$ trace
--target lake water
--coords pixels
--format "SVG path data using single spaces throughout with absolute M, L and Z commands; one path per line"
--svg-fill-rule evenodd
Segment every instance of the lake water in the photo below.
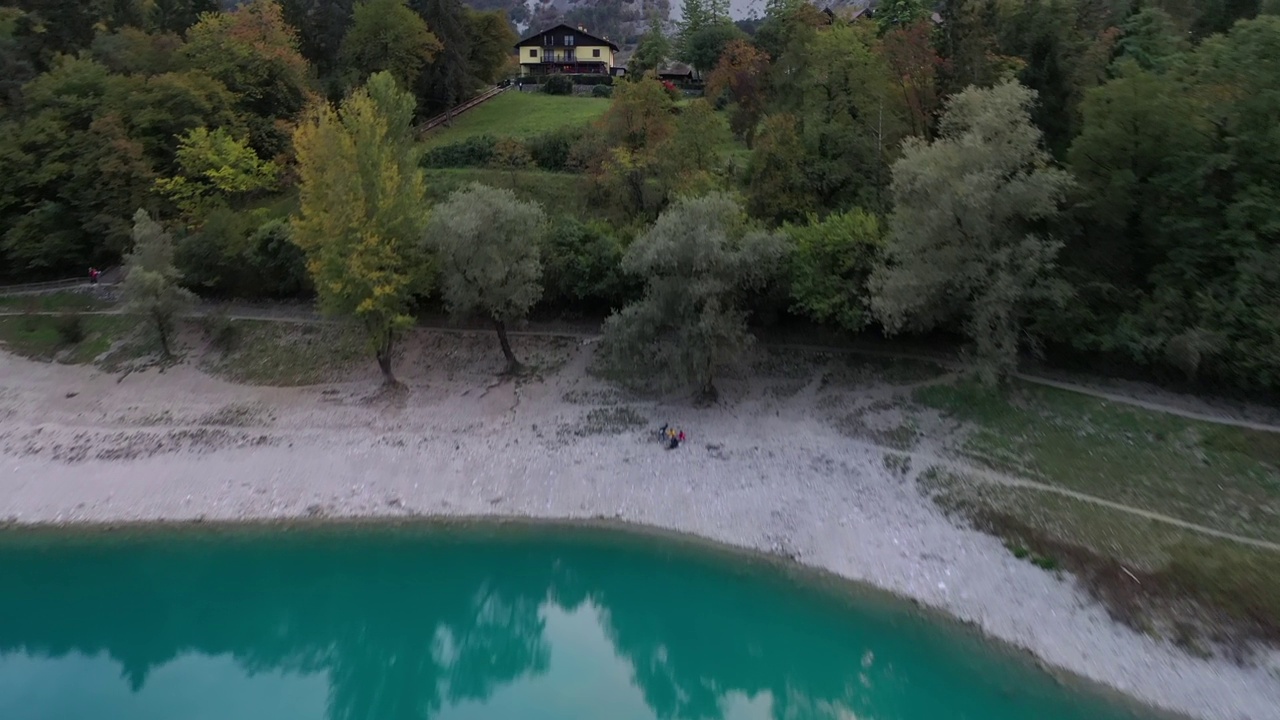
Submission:
M 1022 659 L 952 623 L 922 616 L 905 604 L 824 582 L 763 562 L 664 540 L 596 530 L 486 527 L 439 529 L 374 528 L 60 535 L 0 532 L 0 718 L 7 720 L 426 720 L 838 719 L 843 720 L 1112 720 L 1155 717 L 1055 681 Z

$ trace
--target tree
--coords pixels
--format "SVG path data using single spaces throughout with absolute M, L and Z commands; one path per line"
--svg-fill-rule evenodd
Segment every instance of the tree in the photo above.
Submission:
M 869 303 L 868 281 L 881 259 L 883 240 L 879 222 L 875 216 L 859 208 L 820 220 L 811 214 L 802 225 L 786 225 L 781 229 L 792 241 L 790 286 L 795 309 L 821 323 L 832 322 L 844 329 L 857 332 L 865 328 L 872 319 Z
M 628 63 L 627 72 L 632 75 L 642 78 L 647 72 L 655 71 L 663 64 L 671 53 L 671 46 L 662 29 L 661 19 L 655 14 L 650 16 L 649 25 L 646 32 L 641 38 Z
M 285 22 L 280 6 L 272 0 L 250 0 L 229 13 L 207 13 L 186 32 L 187 42 L 181 53 L 188 68 L 208 74 L 225 85 L 235 99 L 237 110 L 249 133 L 250 145 L 265 159 L 288 153 L 290 128 L 312 98 L 309 66 L 298 50 L 297 31 Z
M 747 41 L 739 39 L 728 43 L 716 66 L 707 79 L 705 94 L 710 99 L 728 98 L 732 105 L 730 112 L 730 129 L 750 146 L 764 109 L 766 100 L 765 87 L 769 69 L 769 57 Z
M 800 220 L 816 209 L 803 164 L 805 152 L 798 134 L 796 118 L 788 113 L 767 116 L 762 124 L 747 167 L 747 184 L 748 206 L 752 216 L 778 223 L 789 220 Z
M 202 127 L 192 130 L 183 136 L 177 154 L 180 173 L 172 177 L 157 180 L 156 189 L 172 201 L 190 218 L 196 218 L 209 206 L 245 198 L 257 193 L 274 187 L 280 174 L 280 168 L 274 163 L 261 160 L 245 141 L 234 137 L 223 127 L 212 131 Z
M 518 172 L 533 165 L 534 161 L 529 151 L 522 142 L 513 138 L 503 138 L 494 143 L 493 153 L 490 163 L 493 167 L 509 171 L 513 191 L 518 183 Z
M 180 275 L 174 264 L 174 250 L 171 236 L 142 209 L 134 215 L 133 248 L 125 260 L 125 274 L 121 289 L 126 312 L 145 317 L 157 334 L 165 357 L 171 357 L 174 320 L 194 303 L 195 295 L 178 285 Z
M 674 194 L 702 194 L 712 189 L 718 183 L 717 178 L 723 171 L 723 148 L 729 144 L 731 137 L 726 121 L 706 100 L 699 98 L 683 108 L 676 120 L 675 132 L 663 147 L 660 156 L 665 160 L 666 184 Z
M 695 46 L 693 38 L 705 28 L 723 22 L 731 23 L 729 12 L 729 0 L 683 0 L 681 19 L 677 25 L 678 30 L 677 39 L 678 55 L 682 61 L 694 64 L 691 52 Z
M 858 206 L 878 211 L 886 207 L 884 190 L 888 183 L 888 169 L 905 128 L 905 111 L 900 94 L 892 91 L 884 58 L 874 51 L 876 40 L 872 25 L 858 23 L 820 28 L 809 43 L 790 49 L 779 62 L 786 71 L 775 88 L 775 104 L 794 115 L 803 152 L 802 162 L 816 208 L 837 209 Z
M 435 209 L 427 231 L 428 241 L 439 257 L 442 292 L 450 313 L 459 316 L 483 315 L 494 324 L 509 372 L 517 372 L 521 366 L 511 348 L 507 334 L 507 325 L 523 319 L 542 294 L 539 240 L 547 219 L 538 204 L 519 201 L 512 191 L 473 184 L 455 193 Z
M 715 68 L 726 49 L 731 43 L 745 40 L 745 35 L 726 17 L 705 26 L 692 34 L 687 40 L 682 53 L 692 67 L 699 72 L 705 72 Z
M 421 240 L 427 219 L 424 182 L 411 130 L 415 98 L 397 87 L 389 72 L 373 74 L 366 85 L 344 100 L 338 110 L 323 104 L 295 131 L 294 142 L 298 157 L 300 208 L 292 220 L 292 239 L 304 252 L 321 308 L 326 314 L 353 317 L 363 325 L 387 383 L 395 383 L 391 362 L 398 338 L 413 323 L 409 311 L 413 297 L 426 291 L 431 276 L 429 259 L 422 251 Z
M 753 229 L 738 203 L 728 194 L 717 193 L 698 198 L 684 199 L 662 214 L 654 226 L 630 246 L 623 259 L 623 269 L 645 280 L 644 297 L 610 316 L 604 327 L 603 362 L 616 373 L 655 380 L 663 387 L 695 384 L 704 400 L 716 398 L 714 380 L 719 367 L 743 354 L 751 343 L 742 302 L 743 291 L 761 287 L 771 279 L 784 255 L 786 245 L 781 235 Z
M 1016 365 L 1023 323 L 1033 301 L 1061 298 L 1061 288 L 1048 277 L 1061 244 L 1045 236 L 1041 226 L 1056 215 L 1072 180 L 1068 174 L 1051 167 L 1037 128 L 1029 120 L 1035 92 L 1009 80 L 991 89 L 970 88 L 950 99 L 940 125 L 940 137 L 931 144 L 912 137 L 906 141 L 903 157 L 894 164 L 892 186 L 894 205 L 885 251 L 886 262 L 871 278 L 874 311 L 889 333 L 911 328 L 926 330 L 962 315 L 964 331 L 973 344 L 980 377 L 991 383 L 1007 375 Z
M 467 60 L 472 73 L 483 84 L 492 84 L 516 71 L 515 61 L 511 56 L 511 49 L 519 39 L 504 11 L 481 12 L 469 9 L 465 14 L 468 31 L 469 44 Z
M 407 0 L 365 0 L 355 5 L 352 24 L 341 44 L 340 61 L 350 74 L 352 84 L 362 83 L 370 74 L 386 70 L 405 88 L 413 88 L 424 66 L 432 61 L 442 49 L 440 41 L 430 31 L 425 21 L 406 5 Z
M 661 205 L 662 190 L 653 186 L 659 179 L 659 170 L 664 161 L 661 149 L 675 131 L 674 104 L 662 85 L 653 76 L 619 83 L 615 88 L 609 108 L 599 122 L 608 146 L 612 147 L 601 163 L 597 178 L 603 186 L 615 195 L 629 216 L 651 212 Z
M 884 35 L 896 28 L 905 28 L 929 19 L 929 12 L 921 0 L 888 0 L 875 7 L 875 19 L 879 27 L 880 34 Z
M 884 34 L 879 49 L 890 72 L 891 82 L 901 93 L 912 135 L 929 139 L 940 107 L 940 97 L 938 93 L 938 72 L 943 66 L 942 60 L 932 46 L 933 25 L 927 18 L 911 24 L 893 26 Z

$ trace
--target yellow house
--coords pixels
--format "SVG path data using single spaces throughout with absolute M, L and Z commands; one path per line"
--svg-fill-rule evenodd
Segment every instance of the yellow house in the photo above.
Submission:
M 560 73 L 575 74 L 612 74 L 614 70 L 614 58 L 620 47 L 605 38 L 594 36 L 586 32 L 585 28 L 561 24 L 521 40 L 516 46 L 521 76 L 530 76 Z

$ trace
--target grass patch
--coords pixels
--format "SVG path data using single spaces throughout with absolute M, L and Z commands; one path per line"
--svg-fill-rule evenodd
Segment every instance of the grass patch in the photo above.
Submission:
M 1003 393 L 990 391 L 973 382 L 917 388 L 913 400 L 969 424 L 970 430 L 955 448 L 968 458 L 990 467 L 1225 531 L 1272 540 L 1280 540 L 1280 435 L 1201 422 L 1124 405 L 1072 392 L 1020 383 Z
M 1069 570 L 1114 618 L 1141 631 L 1169 639 L 1198 654 L 1204 653 L 1206 640 L 1242 655 L 1254 639 L 1280 644 L 1280 554 L 1212 537 L 1127 513 L 1039 490 L 982 483 L 932 467 L 920 476 L 919 485 L 944 510 L 964 518 L 977 528 L 1002 538 L 1012 554 L 1047 570 Z
M 476 182 L 495 187 L 512 190 L 520 200 L 537 202 L 552 216 L 564 214 L 584 219 L 603 218 L 605 210 L 602 204 L 590 202 L 590 179 L 580 174 L 529 170 L 513 172 L 506 170 L 482 168 L 434 168 L 424 170 L 428 191 L 428 202 L 435 203 L 443 201 L 451 193 L 470 183 Z
M 838 432 L 853 439 L 866 441 L 881 446 L 904 452 L 912 450 L 917 444 L 921 436 L 916 419 L 905 409 L 900 408 L 892 402 L 881 401 L 834 419 L 834 427 Z
M 548 95 L 538 92 L 523 92 L 509 90 L 456 118 L 450 127 L 435 128 L 423 138 L 422 145 L 427 148 L 459 142 L 473 136 L 486 135 L 521 138 L 544 133 L 561 127 L 586 125 L 603 115 L 610 105 L 610 100 L 590 97 Z
M 576 425 L 562 425 L 558 431 L 561 436 L 585 437 L 599 435 L 619 435 L 645 426 L 648 420 L 632 407 L 623 407 L 592 408 Z
M 235 345 L 219 356 L 206 358 L 203 364 L 207 371 L 235 382 L 258 385 L 289 386 L 311 385 L 335 380 L 359 364 L 374 362 L 359 328 L 338 324 L 306 324 L 245 320 L 234 320 L 236 339 Z
M 77 341 L 72 343 L 66 315 L 26 315 L 18 316 L 0 317 L 0 346 L 12 353 L 35 360 L 56 361 L 68 364 L 83 364 L 92 362 L 109 351 L 114 344 L 128 336 L 137 323 L 135 318 L 113 315 L 80 315 Z
M 893 358 L 853 353 L 834 354 L 834 361 L 823 378 L 823 385 L 864 387 L 878 385 L 906 385 L 929 381 L 943 376 L 948 371 L 943 366 L 930 362 L 906 358 Z
M 112 304 L 104 299 L 90 293 L 70 291 L 60 291 L 48 293 L 7 296 L 0 296 L 0 312 L 66 312 L 99 310 L 109 308 Z

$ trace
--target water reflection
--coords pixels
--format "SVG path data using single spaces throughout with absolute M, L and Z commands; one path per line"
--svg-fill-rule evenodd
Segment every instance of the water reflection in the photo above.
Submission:
M 593 535 L 413 534 L 386 530 L 336 533 L 38 541 L 4 538 L 0 550 L 0 717 L 10 719 L 119 718 L 324 718 L 342 720 L 649 718 L 676 719 L 929 718 L 1124 718 L 1131 714 L 1070 693 L 1018 662 L 987 652 L 972 638 L 936 628 L 896 608 L 872 605 L 855 609 L 794 587 L 768 572 L 725 564 L 719 559 Z

